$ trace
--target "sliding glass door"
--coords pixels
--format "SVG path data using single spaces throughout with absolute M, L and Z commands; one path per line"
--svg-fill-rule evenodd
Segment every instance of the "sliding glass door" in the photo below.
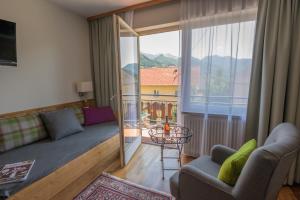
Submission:
M 137 33 L 128 25 L 120 18 L 118 16 L 119 28 L 120 62 L 120 74 L 119 72 L 121 78 L 120 83 L 120 96 L 121 100 L 120 104 L 122 113 L 120 113 L 120 119 L 122 138 L 122 145 L 122 164 L 126 165 L 140 145 L 141 143 L 140 111 L 140 91 L 139 58 L 139 38 Z

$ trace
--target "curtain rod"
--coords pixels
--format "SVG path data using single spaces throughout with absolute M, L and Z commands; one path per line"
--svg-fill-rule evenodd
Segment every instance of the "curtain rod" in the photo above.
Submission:
M 167 2 L 173 1 L 175 0 L 151 0 L 146 2 L 133 5 L 119 9 L 111 11 L 104 13 L 103 13 L 88 17 L 87 20 L 90 21 L 103 17 L 113 15 L 111 14 L 116 14 L 129 11 L 134 10 L 145 8 L 153 6 Z

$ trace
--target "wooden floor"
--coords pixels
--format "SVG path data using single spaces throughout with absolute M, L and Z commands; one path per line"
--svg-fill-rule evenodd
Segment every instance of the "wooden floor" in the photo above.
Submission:
M 164 181 L 162 178 L 161 166 L 160 155 L 160 147 L 146 144 L 142 144 L 141 146 L 127 166 L 114 172 L 112 174 L 121 178 L 126 179 L 135 183 L 169 193 L 170 192 L 169 185 L 169 179 L 176 171 L 166 171 Z M 278 200 L 300 200 L 300 186 L 293 187 L 283 187 L 279 194 Z M 175 160 L 166 160 L 165 163 L 166 167 L 174 167 L 178 166 L 178 162 Z M 182 163 L 187 163 L 194 159 L 191 157 L 183 156 Z M 166 154 L 173 156 L 177 154 L 172 150 L 166 150 Z

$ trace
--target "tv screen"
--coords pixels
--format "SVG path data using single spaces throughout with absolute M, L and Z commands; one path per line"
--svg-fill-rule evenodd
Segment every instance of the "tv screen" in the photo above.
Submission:
M 3 20 L 0 19 L 0 65 L 13 66 L 17 66 L 16 43 L 16 25 L 15 23 Z

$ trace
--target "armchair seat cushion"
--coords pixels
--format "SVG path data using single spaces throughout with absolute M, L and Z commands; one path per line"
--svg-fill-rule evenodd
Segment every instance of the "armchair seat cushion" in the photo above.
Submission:
M 202 156 L 190 162 L 188 165 L 191 165 L 199 169 L 207 174 L 208 174 L 214 177 L 217 177 L 221 166 L 217 163 L 212 161 L 210 156 Z
M 194 160 L 187 164 L 187 165 L 191 165 L 214 177 L 217 177 L 221 166 L 215 162 L 212 161 L 210 156 L 202 156 Z M 179 173 L 181 172 L 176 172 L 170 179 L 170 187 L 171 193 L 177 198 L 175 199 L 179 199 L 179 193 L 178 195 L 179 189 Z

